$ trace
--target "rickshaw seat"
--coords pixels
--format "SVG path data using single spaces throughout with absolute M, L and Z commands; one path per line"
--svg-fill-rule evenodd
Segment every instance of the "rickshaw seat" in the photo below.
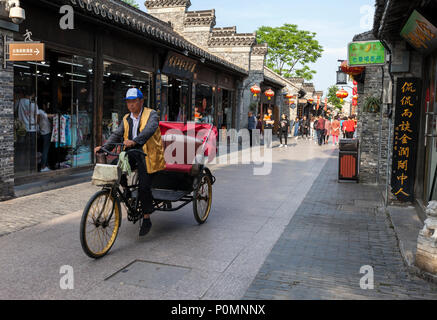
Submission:
M 170 172 L 186 173 L 192 175 L 197 175 L 201 167 L 196 162 L 196 155 L 202 152 L 202 145 L 204 144 L 204 140 L 193 136 L 187 135 L 187 124 L 175 122 L 160 122 L 160 126 L 165 157 L 166 166 L 165 171 Z M 202 125 L 196 124 L 195 129 L 196 135 L 200 129 L 201 130 L 207 131 L 209 125 Z M 176 153 L 182 151 L 183 150 L 184 154 L 183 158 L 176 158 Z M 208 145 L 207 147 L 203 152 L 205 157 L 208 152 Z M 172 151 L 166 149 L 172 146 Z M 176 159 L 177 163 L 173 163 Z

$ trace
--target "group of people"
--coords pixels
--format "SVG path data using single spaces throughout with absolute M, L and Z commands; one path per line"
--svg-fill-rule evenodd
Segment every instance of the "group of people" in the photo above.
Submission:
M 333 145 L 338 145 L 340 135 L 344 138 L 354 138 L 357 125 L 357 121 L 355 116 L 345 117 L 341 118 L 338 116 L 331 118 L 328 116 L 315 116 L 299 118 L 290 121 L 287 115 L 283 114 L 280 119 L 277 132 L 280 142 L 279 148 L 288 147 L 288 138 L 302 139 L 313 140 L 320 145 L 328 144 L 331 136 Z M 259 116 L 255 117 L 252 112 L 249 112 L 249 122 L 248 127 L 249 131 L 256 129 L 262 129 L 262 123 Z M 275 122 L 271 109 L 269 109 L 267 114 L 263 117 L 264 123 L 264 129 L 273 129 Z M 250 145 L 252 146 L 252 133 L 251 136 L 251 141 Z

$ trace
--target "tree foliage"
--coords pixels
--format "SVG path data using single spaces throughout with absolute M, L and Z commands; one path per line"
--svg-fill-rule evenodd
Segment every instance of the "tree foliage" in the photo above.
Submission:
M 139 9 L 139 6 L 135 0 L 121 0 L 124 2 L 138 9 Z
M 344 102 L 342 103 L 340 98 L 337 97 L 336 94 L 339 89 L 340 88 L 335 85 L 334 85 L 328 88 L 328 96 L 327 94 L 328 102 L 331 103 L 336 108 L 340 111 L 342 110 L 344 103 Z
M 297 25 L 289 24 L 285 24 L 277 28 L 265 26 L 260 27 L 257 31 L 257 39 L 258 43 L 267 43 L 269 47 L 269 51 L 267 57 L 267 66 L 279 74 L 285 77 L 301 77 L 307 80 L 311 80 L 316 72 L 307 65 L 314 63 L 322 56 L 323 48 L 315 38 L 316 33 L 307 31 L 299 30 Z

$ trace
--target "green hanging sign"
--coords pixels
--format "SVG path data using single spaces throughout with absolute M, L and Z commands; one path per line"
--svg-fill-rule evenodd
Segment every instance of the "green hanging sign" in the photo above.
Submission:
M 348 66 L 367 66 L 384 65 L 386 60 L 386 51 L 384 47 L 380 41 L 361 41 L 357 42 L 353 42 L 349 43 L 348 48 Z

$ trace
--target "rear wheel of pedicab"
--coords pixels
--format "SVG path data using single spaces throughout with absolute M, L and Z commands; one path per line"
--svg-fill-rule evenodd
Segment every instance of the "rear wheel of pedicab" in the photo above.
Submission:
M 197 222 L 201 224 L 205 223 L 209 216 L 211 208 L 212 200 L 212 183 L 211 179 L 209 175 L 203 174 L 200 179 L 200 182 L 196 188 L 193 193 L 193 208 L 194 216 Z
M 85 253 L 90 257 L 96 259 L 102 258 L 104 256 L 109 252 L 115 242 L 121 223 L 121 208 L 119 200 L 113 198 L 110 190 L 103 190 L 96 193 L 89 201 L 84 210 L 81 221 L 80 232 L 80 238 L 82 247 Z

